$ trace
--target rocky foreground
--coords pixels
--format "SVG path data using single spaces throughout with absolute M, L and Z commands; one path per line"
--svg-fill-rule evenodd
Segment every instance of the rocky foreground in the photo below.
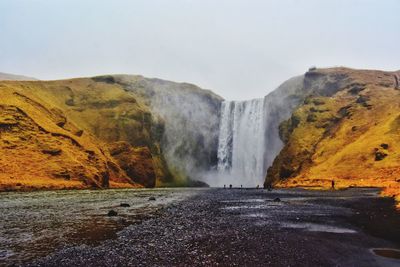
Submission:
M 298 189 L 270 191 L 251 189 L 204 189 L 185 199 L 166 206 L 154 216 L 127 227 L 118 233 L 118 237 L 104 241 L 96 246 L 82 245 L 60 250 L 30 264 L 34 266 L 195 266 L 376 266 L 398 266 L 399 260 L 381 257 L 374 254 L 371 248 L 395 248 L 400 246 L 400 214 L 395 211 L 393 198 L 378 198 L 376 189 L 353 189 L 338 191 L 307 191 Z

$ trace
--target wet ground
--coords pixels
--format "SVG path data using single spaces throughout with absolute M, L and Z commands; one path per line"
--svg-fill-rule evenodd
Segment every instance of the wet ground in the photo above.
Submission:
M 138 191 L 124 190 L 24 193 L 10 193 L 1 196 L 0 212 L 9 219 L 0 224 L 1 237 L 0 250 L 6 252 L 0 262 L 5 265 L 20 264 L 36 266 L 226 266 L 400 266 L 396 250 L 389 250 L 400 248 L 400 214 L 394 210 L 393 199 L 379 198 L 375 189 L 352 189 L 340 191 L 307 191 L 299 189 L 266 191 L 253 189 L 159 189 Z M 110 218 L 105 215 L 111 207 L 121 215 Z M 31 250 L 44 244 L 41 254 Z M 118 207 L 121 202 L 132 204 L 129 208 Z M 50 201 L 43 201 L 39 194 L 45 194 Z M 157 201 L 148 201 L 149 196 L 155 196 Z M 103 238 L 98 232 L 107 233 Z M 99 221 L 101 227 L 96 227 Z
M 81 244 L 98 245 L 104 240 L 117 238 L 117 232 L 129 225 L 138 223 L 157 215 L 160 209 L 171 203 L 174 203 L 195 194 L 196 190 L 168 189 L 158 189 L 126 190 L 121 189 L 117 190 L 73 190 L 63 191 L 17 192 L 0 193 L 0 266 L 6 265 L 17 265 L 30 262 L 38 257 L 46 255 L 56 250 Z M 116 210 L 119 216 L 113 217 L 105 216 L 111 210 Z M 127 203 L 131 207 L 120 207 L 121 203 Z M 149 197 L 155 197 L 156 201 L 149 201 Z

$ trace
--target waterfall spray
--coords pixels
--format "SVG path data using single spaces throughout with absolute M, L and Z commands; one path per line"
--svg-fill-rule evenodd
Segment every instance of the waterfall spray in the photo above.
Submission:
M 247 101 L 226 101 L 222 103 L 218 150 L 218 170 L 220 175 L 224 177 L 225 182 L 236 185 L 240 184 L 245 186 L 252 187 L 262 184 L 265 174 L 265 162 L 264 158 L 265 144 L 265 132 L 266 128 L 265 119 L 265 103 L 264 99 L 255 99 Z

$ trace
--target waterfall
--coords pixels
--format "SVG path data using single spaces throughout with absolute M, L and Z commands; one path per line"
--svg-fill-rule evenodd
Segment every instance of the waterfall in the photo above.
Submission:
M 286 120 L 291 116 L 292 112 L 304 99 L 313 87 L 304 87 L 304 74 L 290 79 L 286 81 L 275 90 L 262 99 L 256 99 L 245 101 L 224 101 L 221 106 L 218 141 L 218 177 L 213 179 L 210 178 L 206 181 L 213 186 L 231 185 L 235 186 L 255 187 L 257 185 L 263 185 L 267 169 L 272 163 L 283 147 L 283 143 L 279 135 L 279 126 L 282 121 Z
M 223 101 L 221 108 L 221 117 L 219 134 L 218 153 L 218 171 L 221 177 L 219 180 L 235 186 L 242 186 L 254 187 L 257 185 L 262 185 L 265 177 L 265 151 L 266 111 L 264 99 L 255 99 L 247 101 Z

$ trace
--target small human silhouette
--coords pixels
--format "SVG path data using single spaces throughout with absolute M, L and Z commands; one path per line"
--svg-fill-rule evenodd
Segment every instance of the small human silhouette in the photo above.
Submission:
M 226 186 L 225 183 L 223 188 L 226 189 Z
M 331 182 L 331 189 L 335 189 L 335 182 L 333 179 Z
M 232 189 L 232 184 L 231 185 L 230 183 L 229 188 Z

